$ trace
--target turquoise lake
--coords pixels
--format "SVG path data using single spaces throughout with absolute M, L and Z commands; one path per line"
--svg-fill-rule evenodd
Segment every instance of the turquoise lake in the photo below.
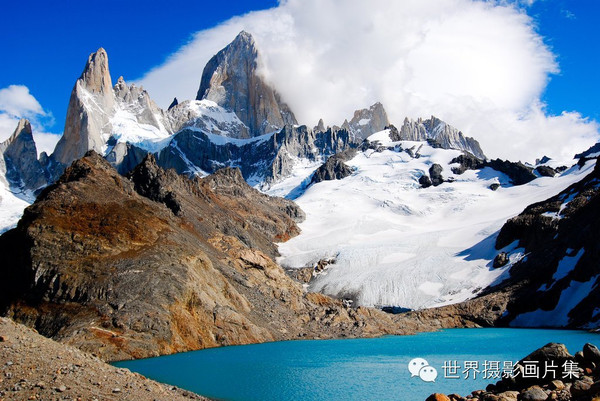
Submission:
M 499 379 L 483 379 L 484 362 L 488 361 L 488 375 L 494 375 L 496 361 L 501 367 L 506 362 L 515 362 L 548 342 L 563 342 L 572 354 L 580 350 L 587 341 L 600 345 L 600 335 L 581 331 L 521 329 L 451 329 L 432 333 L 426 333 L 410 336 L 391 336 L 373 339 L 305 340 L 217 348 L 133 361 L 116 362 L 115 366 L 124 367 L 150 378 L 177 386 L 219 400 L 242 401 L 272 401 L 305 400 L 335 401 L 342 400 L 422 400 L 434 392 L 467 394 Z M 418 376 L 411 377 L 407 364 L 414 358 L 423 358 L 439 373 L 434 382 L 425 382 Z M 447 378 L 442 366 L 450 361 L 457 361 L 459 378 Z M 464 378 L 464 361 L 477 363 L 480 372 L 474 380 L 470 369 L 468 379 Z M 447 376 L 455 376 L 451 370 L 445 370 Z

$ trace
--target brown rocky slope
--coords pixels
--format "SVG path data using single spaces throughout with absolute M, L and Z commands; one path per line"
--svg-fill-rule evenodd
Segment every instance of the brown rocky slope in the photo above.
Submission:
M 158 383 L 125 369 L 119 369 L 109 365 L 97 358 L 72 347 L 63 345 L 39 335 L 30 329 L 5 318 L 0 318 L 0 393 L 0 400 L 43 400 L 47 401 L 62 400 L 129 400 L 133 401 L 144 400 L 169 401 L 192 400 L 209 400 L 179 388 Z
M 120 176 L 101 156 L 91 152 L 67 169 L 59 181 L 42 192 L 35 203 L 27 209 L 17 227 L 0 236 L 0 252 L 6 260 L 1 267 L 0 302 L 2 314 L 36 329 L 44 335 L 95 354 L 106 360 L 139 358 L 216 346 L 301 338 L 320 338 L 410 333 L 416 327 L 398 323 L 398 318 L 376 310 L 346 308 L 341 302 L 319 294 L 305 293 L 301 284 L 288 277 L 272 258 L 278 254 L 273 241 L 282 241 L 299 232 L 295 222 L 303 214 L 292 202 L 268 197 L 248 186 L 237 169 L 224 169 L 207 178 L 190 180 L 158 167 L 150 155 L 127 177 Z

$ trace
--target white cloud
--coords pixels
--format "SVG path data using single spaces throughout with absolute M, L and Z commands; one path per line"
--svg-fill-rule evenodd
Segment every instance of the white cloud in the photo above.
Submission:
M 174 54 L 165 63 L 146 74 L 140 81 L 164 108 L 176 96 L 181 100 L 195 97 L 203 68 L 209 58 L 233 39 L 240 30 L 245 29 L 254 35 L 262 57 L 262 71 L 292 108 L 301 123 L 312 125 L 322 116 L 327 124 L 339 124 L 356 110 L 378 101 L 383 103 L 393 123 L 400 125 L 405 116 L 413 118 L 434 114 L 479 140 L 488 156 L 532 161 L 544 153 L 555 157 L 574 154 L 598 140 L 598 125 L 583 118 L 578 113 L 564 113 L 559 116 L 547 116 L 540 99 L 551 74 L 559 72 L 555 57 L 545 45 L 521 5 L 529 5 L 533 1 L 419 0 L 377 0 L 366 2 L 359 0 L 283 0 L 278 7 L 233 18 L 217 27 L 197 33 L 189 43 Z
M 0 143 L 12 135 L 17 126 L 19 119 L 26 118 L 31 122 L 35 142 L 39 155 L 43 150 L 50 154 L 53 150 L 61 135 L 46 132 L 46 127 L 53 125 L 54 121 L 52 114 L 44 110 L 40 104 L 34 96 L 30 94 L 28 87 L 21 85 L 11 85 L 7 87 L 0 89 Z

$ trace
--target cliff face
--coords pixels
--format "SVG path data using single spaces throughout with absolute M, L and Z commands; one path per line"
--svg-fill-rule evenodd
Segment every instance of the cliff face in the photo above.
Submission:
M 350 132 L 353 140 L 359 142 L 371 135 L 375 133 L 383 130 L 390 125 L 385 109 L 381 103 L 378 102 L 367 109 L 367 108 L 355 111 L 352 119 L 349 122 L 345 121 L 342 127 Z M 322 121 L 320 121 L 320 125 L 323 126 Z
M 297 124 L 295 116 L 286 104 L 282 102 L 278 94 L 258 73 L 258 62 L 259 54 L 253 38 L 249 33 L 242 31 L 231 43 L 215 55 L 205 66 L 196 99 L 201 100 L 205 99 L 213 101 L 226 109 L 234 112 L 249 129 L 249 136 L 256 136 L 279 130 L 286 124 Z M 240 132 L 238 137 L 243 137 L 244 132 Z
M 384 313 L 361 308 L 349 310 L 340 302 L 318 294 L 305 294 L 301 285 L 288 277 L 272 258 L 278 254 L 273 241 L 283 241 L 299 232 L 294 222 L 302 217 L 302 212 L 290 201 L 271 198 L 249 187 L 236 169 L 226 169 L 204 179 L 190 180 L 159 168 L 151 155 L 126 178 L 121 176 L 100 155 L 89 153 L 66 170 L 58 182 L 43 191 L 16 227 L 0 237 L 0 252 L 7 257 L 0 270 L 3 276 L 0 291 L 3 314 L 37 329 L 40 333 L 111 360 L 144 357 L 216 346 L 298 338 L 370 335 L 404 331 Z
M 464 136 L 462 132 L 433 116 L 429 119 L 425 120 L 421 119 L 413 120 L 406 118 L 399 132 L 401 140 L 420 141 L 433 140 L 441 147 L 445 149 L 453 149 L 465 151 L 480 159 L 485 159 L 485 156 L 478 142 L 473 138 Z
M 107 52 L 101 47 L 97 52 L 90 55 L 81 76 L 76 82 L 70 97 L 63 136 L 59 141 L 52 156 L 56 162 L 66 165 L 83 156 L 89 150 L 102 152 L 106 140 L 101 136 L 109 132 L 110 115 L 113 113 L 115 102 L 109 70 Z
M 29 121 L 21 118 L 13 134 L 5 141 L 0 144 L 0 153 L 2 156 L 0 163 L 0 177 L 4 176 L 10 186 L 20 191 L 27 190 L 35 190 L 47 185 L 47 180 L 46 173 L 38 160 L 37 150 L 32 133 L 32 129 Z

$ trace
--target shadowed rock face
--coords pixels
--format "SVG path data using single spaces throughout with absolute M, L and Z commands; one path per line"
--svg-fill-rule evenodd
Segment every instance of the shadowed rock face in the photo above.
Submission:
M 364 336 L 409 332 L 408 328 L 396 325 L 386 313 L 363 308 L 347 309 L 341 302 L 319 294 L 306 294 L 300 284 L 287 276 L 272 260 L 278 253 L 273 241 L 283 241 L 299 232 L 295 223 L 304 215 L 291 201 L 270 198 L 248 186 L 237 169 L 224 169 L 207 178 L 190 180 L 158 167 L 150 155 L 127 178 L 121 176 L 100 156 L 92 152 L 68 167 L 60 179 L 42 192 L 35 203 L 27 209 L 17 227 L 0 236 L 0 251 L 5 257 L 1 267 L 0 304 L 3 314 L 37 329 L 40 333 L 111 360 L 145 357 L 216 346 L 308 337 Z
M 258 59 L 259 55 L 253 37 L 243 30 L 231 43 L 210 59 L 203 72 L 200 87 L 197 94 L 196 100 L 208 99 L 229 110 L 233 110 L 239 118 L 250 130 L 250 136 L 256 136 L 279 130 L 286 124 L 297 124 L 295 116 L 286 104 L 282 102 L 279 96 L 275 91 L 258 73 Z
M 31 126 L 29 121 L 25 119 L 21 119 L 13 134 L 5 141 L 0 144 L 0 152 L 2 155 L 2 160 L 0 160 L 0 176 L 5 175 L 9 185 L 19 190 L 29 189 L 34 190 L 41 188 L 47 184 L 47 180 L 46 173 L 38 160 L 37 149 L 32 134 Z
M 240 144 L 232 142 L 222 143 L 215 143 L 205 133 L 189 129 L 185 129 L 175 135 L 169 145 L 160 151 L 157 158 L 160 166 L 175 169 L 178 173 L 192 175 L 200 170 L 209 173 L 214 172 L 221 167 L 234 165 L 239 168 L 246 179 L 253 179 L 268 183 L 278 180 L 289 175 L 292 171 L 296 158 L 305 158 L 311 160 L 332 155 L 352 148 L 358 145 L 350 140 L 349 134 L 346 130 L 329 128 L 323 132 L 315 132 L 304 126 L 285 126 L 282 130 L 274 134 L 266 140 Z

